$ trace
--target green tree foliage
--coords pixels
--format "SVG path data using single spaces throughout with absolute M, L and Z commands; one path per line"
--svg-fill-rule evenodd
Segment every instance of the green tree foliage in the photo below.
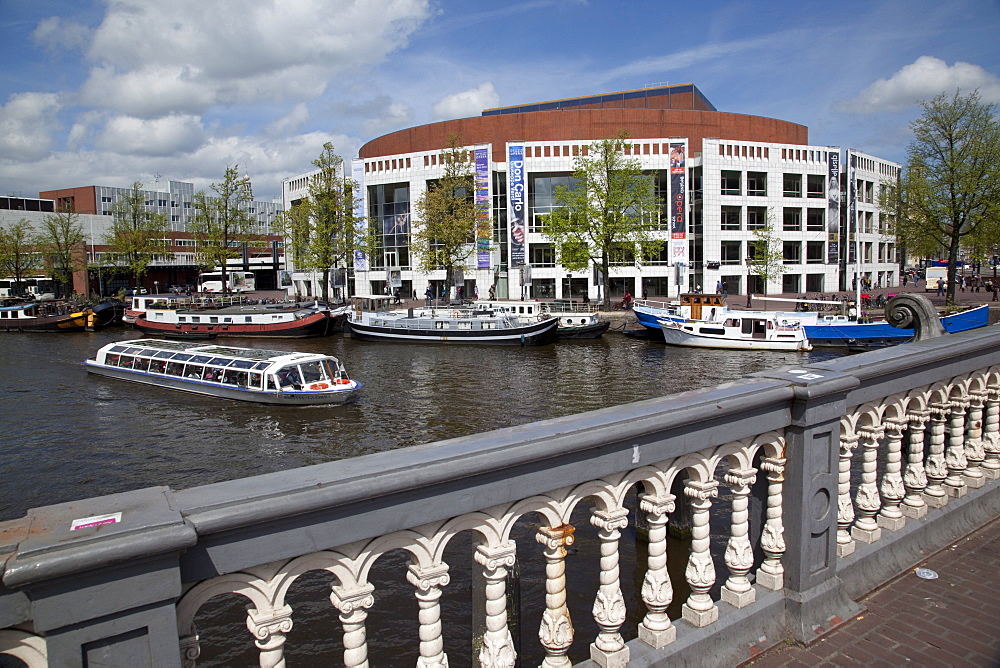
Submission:
M 43 268 L 43 263 L 37 248 L 39 243 L 35 230 L 27 219 L 23 218 L 6 228 L 0 227 L 0 275 L 14 279 L 14 290 L 15 294 L 21 294 L 21 283 L 24 278 L 38 274 Z
M 474 196 L 473 159 L 469 150 L 461 148 L 461 137 L 454 135 L 449 138 L 449 148 L 442 153 L 445 174 L 435 182 L 430 182 L 427 189 L 416 203 L 416 209 L 420 218 L 420 224 L 414 226 L 411 232 L 411 249 L 418 259 L 417 268 L 424 273 L 445 268 L 449 287 L 454 283 L 456 267 L 464 267 L 471 254 L 476 250 L 475 243 L 478 219 L 478 211 Z
M 751 272 L 759 276 L 762 280 L 764 293 L 766 296 L 768 283 L 780 277 L 786 270 L 784 263 L 782 244 L 781 240 L 775 233 L 772 213 L 769 209 L 764 226 L 757 226 L 753 231 L 754 239 L 748 251 L 748 264 Z
M 58 286 L 59 296 L 67 296 L 72 289 L 73 273 L 86 268 L 84 236 L 79 220 L 79 215 L 70 208 L 44 216 L 42 230 L 38 238 L 39 248 L 44 254 L 52 269 L 52 275 Z
M 121 195 L 112 207 L 112 226 L 104 240 L 109 249 L 109 258 L 119 269 L 132 277 L 136 287 L 141 286 L 142 280 L 156 255 L 163 252 L 162 241 L 167 230 L 166 216 L 148 209 L 142 183 L 135 181 L 128 192 Z
M 221 268 L 224 291 L 227 284 L 228 260 L 242 256 L 242 244 L 257 238 L 254 232 L 255 222 L 247 210 L 252 199 L 248 179 L 239 177 L 238 165 L 226 168 L 223 181 L 211 184 L 212 196 L 207 195 L 205 191 L 196 192 L 193 199 L 197 212 L 189 228 L 198 245 L 197 255 L 200 263 L 206 269 Z
M 296 204 L 279 219 L 277 227 L 289 240 L 296 267 L 301 270 L 323 272 L 322 297 L 325 302 L 329 300 L 330 273 L 335 268 L 348 266 L 356 249 L 370 253 L 374 244 L 369 225 L 361 223 L 354 213 L 359 184 L 348 177 L 344 169 L 343 158 L 335 153 L 333 144 L 326 142 L 320 155 L 312 164 L 320 170 L 309 178 L 308 197 Z
M 664 240 L 654 235 L 653 230 L 657 223 L 659 206 L 655 198 L 652 175 L 643 172 L 637 159 L 626 157 L 625 148 L 629 135 L 623 131 L 615 138 L 602 140 L 589 146 L 586 155 L 578 156 L 574 162 L 575 187 L 557 186 L 554 196 L 558 206 L 543 222 L 542 233 L 554 246 L 558 262 L 573 272 L 585 269 L 593 262 L 599 266 L 605 286 L 609 285 L 610 264 L 614 257 L 634 254 L 636 247 L 645 256 L 655 255 L 662 247 Z M 603 296 L 605 309 L 610 307 L 610 295 L 606 289 Z
M 909 253 L 932 257 L 944 253 L 948 258 L 948 303 L 955 301 L 957 263 L 964 248 L 981 255 L 1000 238 L 1000 123 L 996 120 L 997 106 L 982 102 L 977 92 L 964 95 L 957 91 L 952 95 L 941 95 L 920 104 L 924 114 L 910 125 L 915 137 L 908 147 L 908 161 L 897 188 L 887 188 L 882 201 L 882 209 L 894 214 L 898 241 Z

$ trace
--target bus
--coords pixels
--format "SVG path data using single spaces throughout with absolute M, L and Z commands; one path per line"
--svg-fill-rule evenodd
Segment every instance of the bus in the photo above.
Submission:
M 46 277 L 24 277 L 19 283 L 13 278 L 0 278 L 0 297 L 32 297 L 40 300 L 55 299 L 55 283 L 54 279 Z
M 255 291 L 255 278 L 253 272 L 231 270 L 226 272 L 227 276 L 227 292 L 233 293 L 250 292 Z M 198 288 L 200 292 L 217 293 L 223 292 L 222 274 L 221 270 L 209 273 L 204 273 L 199 277 Z

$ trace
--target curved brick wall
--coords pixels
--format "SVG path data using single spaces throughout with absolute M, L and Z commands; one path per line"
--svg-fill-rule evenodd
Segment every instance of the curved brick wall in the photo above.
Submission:
M 388 134 L 368 142 L 359 150 L 359 156 L 366 159 L 414 152 L 439 150 L 447 146 L 451 135 L 461 135 L 463 145 L 489 143 L 501 147 L 508 141 L 593 141 L 615 136 L 622 127 L 635 138 L 689 138 L 691 154 L 701 152 L 701 138 L 710 137 L 742 141 L 797 144 L 808 145 L 808 128 L 802 125 L 770 118 L 723 112 L 655 109 L 599 109 L 559 110 L 465 118 L 414 127 Z

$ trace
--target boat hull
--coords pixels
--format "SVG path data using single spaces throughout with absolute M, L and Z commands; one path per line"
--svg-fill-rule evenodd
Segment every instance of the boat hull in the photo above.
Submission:
M 586 339 L 600 338 L 603 334 L 610 326 L 610 322 L 598 322 L 598 323 L 587 325 L 565 326 L 560 326 L 557 331 L 558 338 L 563 339 L 573 338 Z
M 872 323 L 856 323 L 856 322 L 804 325 L 807 337 L 813 346 L 822 347 L 847 347 L 854 350 L 874 349 L 908 342 L 916 335 L 913 329 L 897 328 L 883 321 Z M 941 317 L 941 323 L 947 333 L 955 333 L 985 326 L 988 324 L 989 305 L 983 305 L 963 312 Z
M 134 326 L 147 334 L 173 338 L 195 339 L 219 337 L 290 338 L 307 338 L 325 336 L 341 330 L 344 316 L 330 317 L 329 313 L 320 311 L 299 319 L 269 323 L 237 323 L 225 324 L 156 322 L 141 316 L 136 319 Z
M 68 314 L 6 320 L 0 321 L 0 331 L 13 332 L 29 332 L 52 333 L 75 332 L 85 331 L 88 326 L 88 311 L 70 313 Z M 95 321 L 92 316 L 89 321 Z
M 493 345 L 545 345 L 554 341 L 557 336 L 558 320 L 554 318 L 527 325 L 487 330 L 461 330 L 453 328 L 446 330 L 380 326 L 354 321 L 347 322 L 351 337 L 362 340 L 406 342 Z
M 354 400 L 357 396 L 356 391 L 361 388 L 361 383 L 353 380 L 354 386 L 349 389 L 330 391 L 302 391 L 290 392 L 252 389 L 239 387 L 227 386 L 195 379 L 168 376 L 130 369 L 100 365 L 88 359 L 84 364 L 88 372 L 97 375 L 157 387 L 164 387 L 194 394 L 261 404 L 298 406 L 343 404 Z
M 662 325 L 662 333 L 666 344 L 687 347 L 738 350 L 806 351 L 811 349 L 810 341 L 801 338 L 779 340 L 747 337 L 741 338 L 733 336 L 725 337 L 706 336 L 686 331 L 680 328 L 673 323 L 667 322 Z

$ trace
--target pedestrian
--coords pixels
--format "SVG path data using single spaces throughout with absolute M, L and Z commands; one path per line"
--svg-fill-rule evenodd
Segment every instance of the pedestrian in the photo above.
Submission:
M 489 299 L 492 301 L 497 299 L 495 287 L 496 287 L 494 283 L 489 289 L 488 294 Z
M 401 304 L 401 297 L 399 288 L 398 287 L 393 290 L 393 304 L 396 305 Z
M 430 308 L 434 294 L 432 286 L 428 285 L 425 291 L 425 306 Z
M 936 296 L 944 296 L 945 292 L 945 282 L 943 278 L 939 278 L 937 281 L 937 287 Z
M 480 293 L 478 283 L 474 285 L 474 298 L 477 302 L 478 301 L 480 297 Z
M 448 293 L 448 291 L 447 287 L 443 285 L 441 289 L 441 301 L 444 302 L 446 301 Z
M 464 287 L 462 286 L 458 286 L 457 289 L 457 299 L 460 304 L 464 301 Z
M 717 280 L 716 290 L 716 294 L 721 295 L 722 293 L 722 283 L 720 279 L 718 282 Z
M 722 292 L 723 296 L 728 296 L 728 284 L 726 280 L 722 280 Z
M 908 273 L 904 272 L 903 276 L 902 277 L 902 284 L 904 288 L 906 287 L 908 279 Z

